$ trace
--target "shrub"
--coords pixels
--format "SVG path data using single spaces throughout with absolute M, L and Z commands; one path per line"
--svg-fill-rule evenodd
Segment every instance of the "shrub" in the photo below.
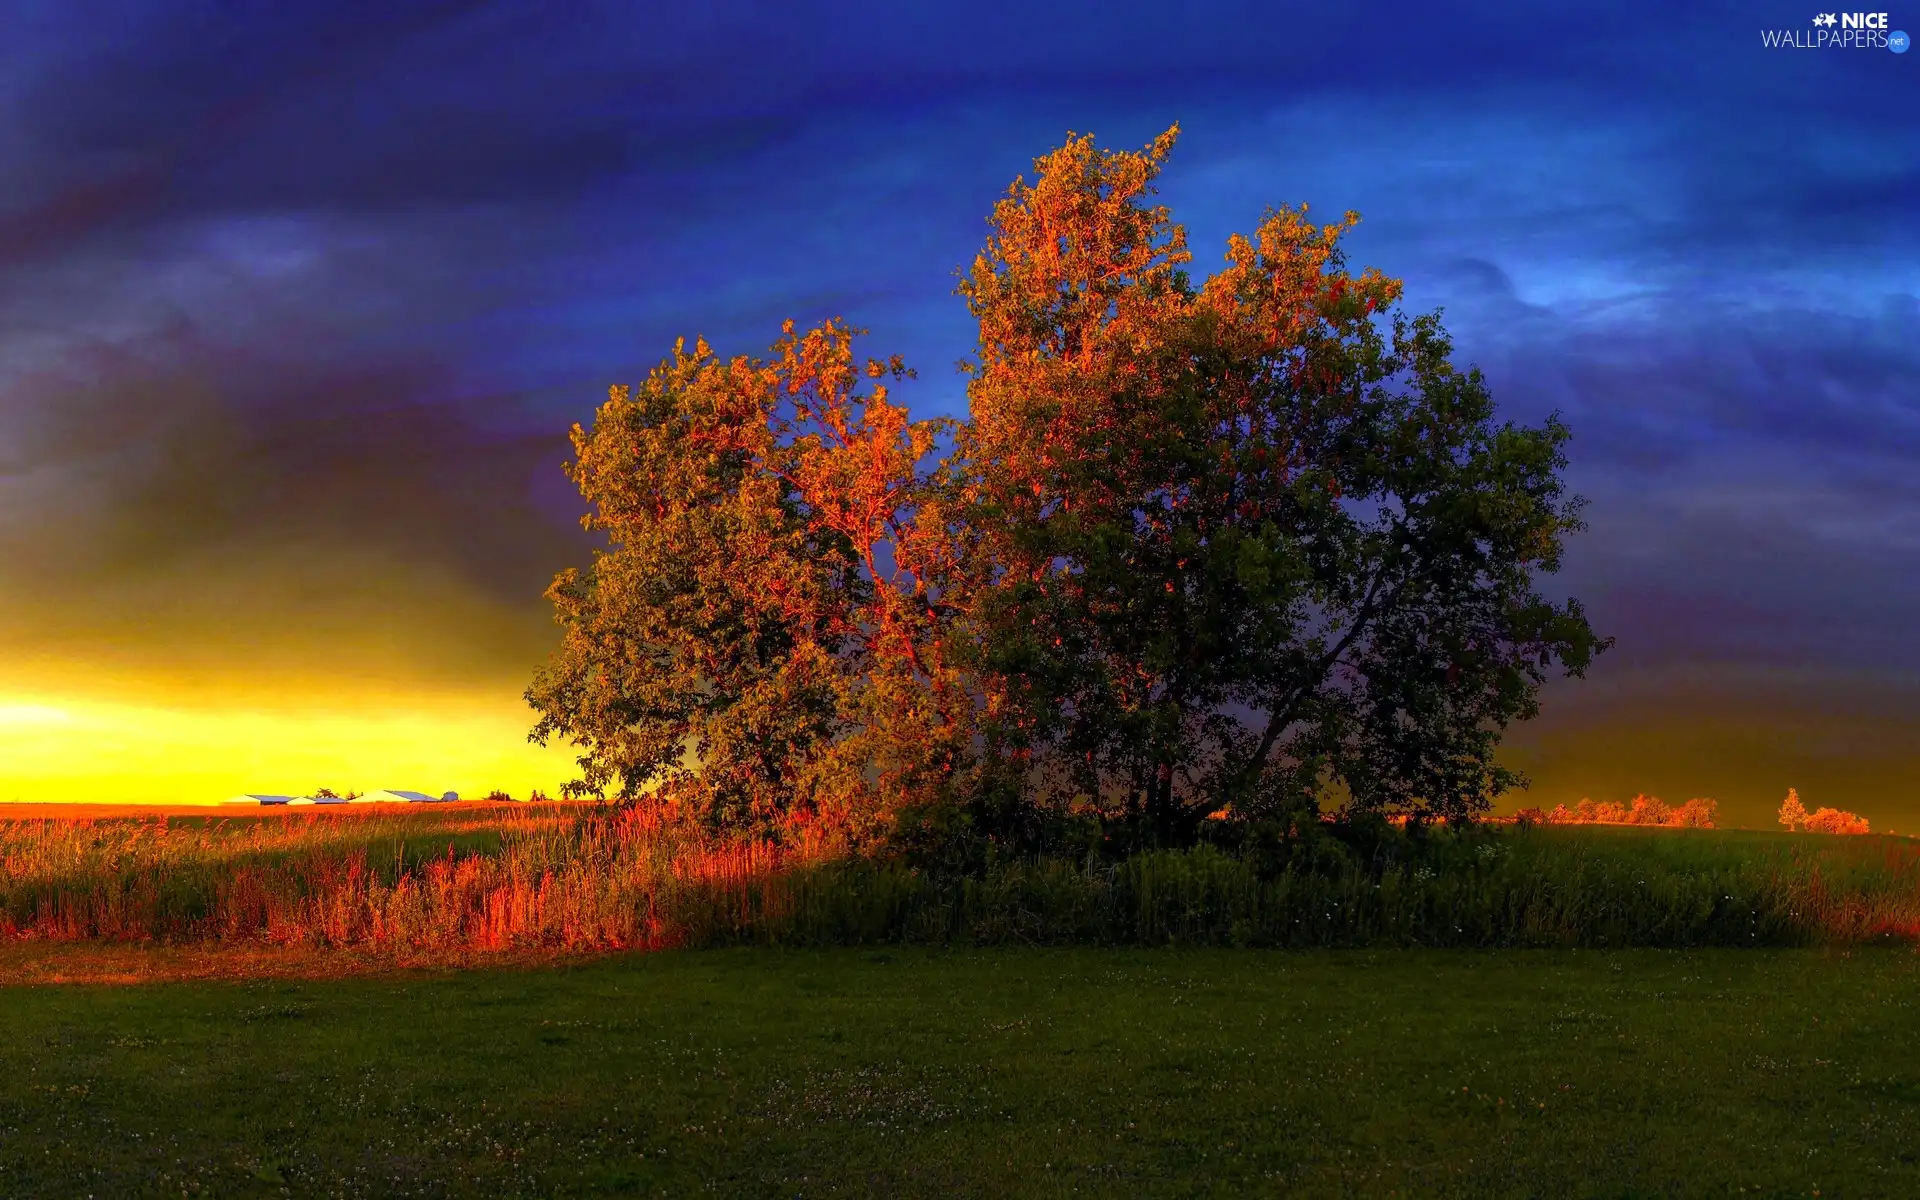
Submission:
M 1822 807 L 1805 819 L 1804 826 L 1807 832 L 1835 834 L 1866 834 L 1870 832 L 1869 821 L 1853 813 L 1828 807 Z

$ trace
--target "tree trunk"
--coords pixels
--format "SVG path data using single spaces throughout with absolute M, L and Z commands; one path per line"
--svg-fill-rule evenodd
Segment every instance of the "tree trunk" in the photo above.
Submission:
M 1156 843 L 1164 843 L 1171 839 L 1175 831 L 1173 827 L 1172 797 L 1173 765 L 1171 761 L 1163 759 L 1156 764 L 1149 795 L 1149 819 Z

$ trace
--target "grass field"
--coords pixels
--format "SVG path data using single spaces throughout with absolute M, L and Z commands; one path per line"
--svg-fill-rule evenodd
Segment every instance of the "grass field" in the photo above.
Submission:
M 1895 1196 L 1920 1194 L 1920 959 L 1911 951 L 1398 951 L 744 949 L 615 957 L 568 969 L 267 982 L 0 990 L 0 1193 L 12 1197 L 98 1195 L 922 1195 Z
M 1009 860 L 964 877 L 833 858 L 826 847 L 713 839 L 640 811 L 464 806 L 441 809 L 0 819 L 0 1195 L 1247 1195 L 1920 1195 L 1920 844 L 1911 839 L 1663 829 L 1477 829 L 1368 854 L 1327 844 L 1280 867 L 1210 849 L 1144 854 L 1120 863 Z
M 1907 837 L 1796 835 L 1691 829 L 1481 827 L 1361 850 L 1322 836 L 1276 860 L 1206 848 L 1139 854 L 1119 863 L 1073 858 L 998 860 L 980 872 L 941 875 L 894 863 L 835 859 L 827 842 L 747 840 L 711 836 L 648 811 L 517 805 L 100 819 L 0 819 L 0 938 L 79 943 L 144 943 L 366 950 L 406 957 L 753 944 L 1215 944 L 1258 947 L 1848 945 L 1920 942 L 1920 843 Z

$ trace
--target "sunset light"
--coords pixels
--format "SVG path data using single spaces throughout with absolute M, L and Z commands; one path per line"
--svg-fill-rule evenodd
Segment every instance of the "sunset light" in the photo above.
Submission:
M 0 697 L 0 760 L 8 765 L 0 801 L 189 805 L 212 804 L 240 792 L 305 793 L 322 786 L 341 790 L 417 786 L 481 796 L 497 788 L 521 796 L 536 788 L 552 793 L 571 770 L 564 751 L 528 746 L 519 714 L 446 697 L 368 700 L 357 707 L 311 708 L 177 707 L 38 697 Z
M 16 3 L 0 22 L 0 1198 L 127 1196 L 1357 1196 L 1920 1196 L 1920 95 L 1919 12 L 1824 12 L 1792 5 L 1333 4 L 1327 0 L 538 3 Z
M 25 729 L 68 726 L 77 723 L 79 718 L 66 709 L 53 705 L 14 699 L 0 698 L 0 728 L 14 728 Z

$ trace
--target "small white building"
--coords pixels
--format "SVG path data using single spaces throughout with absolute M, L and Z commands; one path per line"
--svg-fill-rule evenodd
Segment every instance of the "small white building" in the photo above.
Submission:
M 223 805 L 250 806 L 273 805 L 287 805 L 295 802 L 296 798 L 285 795 L 263 794 L 246 794 L 230 798 L 221 802 Z
M 384 789 L 370 792 L 359 799 L 363 802 L 386 802 L 431 803 L 441 802 L 442 798 L 417 791 L 393 789 Z

